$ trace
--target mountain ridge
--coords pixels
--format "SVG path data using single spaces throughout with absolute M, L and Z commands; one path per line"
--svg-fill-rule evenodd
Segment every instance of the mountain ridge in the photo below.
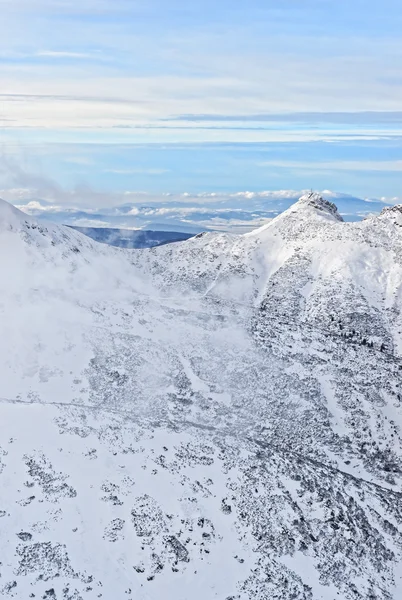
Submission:
M 313 195 L 257 231 L 241 236 L 207 233 L 180 243 L 132 252 L 96 243 L 78 232 L 56 225 L 43 227 L 22 216 L 19 229 L 0 224 L 0 370 L 2 385 L 0 393 L 0 524 L 6 559 L 0 567 L 0 591 L 5 598 L 54 597 L 59 599 L 132 598 L 271 600 L 398 599 L 401 592 L 402 536 L 401 488 L 402 478 L 401 398 L 402 348 L 402 232 L 392 212 L 357 223 L 341 222 L 331 204 Z

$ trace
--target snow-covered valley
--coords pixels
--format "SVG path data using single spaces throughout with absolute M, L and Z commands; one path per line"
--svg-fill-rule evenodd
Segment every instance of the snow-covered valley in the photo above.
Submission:
M 125 250 L 98 243 L 68 227 L 40 223 L 4 202 L 0 202 L 0 595 L 5 598 L 180 600 L 367 600 L 399 600 L 402 588 L 402 207 L 386 208 L 380 216 L 345 224 L 334 205 L 311 193 L 259 230 L 242 236 L 214 233 L 201 234 L 184 242 L 143 250 Z

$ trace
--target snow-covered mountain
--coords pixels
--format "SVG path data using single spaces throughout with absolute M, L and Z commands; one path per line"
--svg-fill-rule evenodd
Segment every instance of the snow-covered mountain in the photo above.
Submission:
M 42 225 L 4 202 L 0 203 L 0 434 L 0 594 L 5 598 L 201 600 L 326 600 L 343 599 L 398 600 L 402 595 L 402 388 L 402 206 L 387 208 L 381 214 L 358 223 L 344 223 L 333 204 L 311 193 L 259 230 L 243 236 L 203 233 L 185 242 L 134 252 L 99 244 L 69 227 Z

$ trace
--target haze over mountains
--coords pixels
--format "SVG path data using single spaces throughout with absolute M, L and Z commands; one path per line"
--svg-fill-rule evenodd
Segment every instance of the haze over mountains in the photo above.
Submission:
M 69 226 L 88 236 L 98 242 L 105 243 L 110 245 L 128 249 L 141 248 L 148 248 L 158 246 L 165 244 L 183 241 L 193 237 L 193 234 L 177 232 L 163 231 L 137 230 L 111 228 L 93 227 L 79 227 Z
M 206 230 L 228 231 L 234 233 L 244 233 L 257 228 L 290 207 L 304 192 L 291 190 L 225 193 L 221 192 L 172 194 L 155 194 L 136 192 L 127 192 L 123 194 L 102 194 L 85 190 L 78 192 L 65 193 L 60 191 L 51 193 L 51 198 L 60 197 L 59 201 L 41 199 L 40 193 L 33 190 L 14 189 L 6 192 L 7 198 L 25 212 L 42 220 L 61 223 L 81 227 L 97 227 L 126 229 L 130 228 L 161 231 L 196 233 Z M 326 190 L 321 194 L 329 200 L 337 202 L 338 209 L 346 221 L 360 220 L 371 214 L 378 214 L 386 206 L 395 204 L 398 200 L 382 199 L 363 199 L 349 195 Z
M 0 405 L 0 526 L 3 552 L 0 567 L 0 594 L 5 598 L 189 600 L 335 600 L 398 600 L 402 594 L 402 205 L 383 209 L 380 215 L 357 222 L 345 222 L 333 203 L 309 193 L 266 225 L 245 235 L 208 232 L 180 243 L 134 252 L 97 243 L 68 226 L 39 222 L 3 201 L 0 205 L 0 370 L 2 385 Z

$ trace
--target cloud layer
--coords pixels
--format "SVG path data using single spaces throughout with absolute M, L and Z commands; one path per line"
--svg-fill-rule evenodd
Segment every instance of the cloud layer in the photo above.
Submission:
M 402 4 L 396 0 L 323 1 L 319 0 L 253 0 L 247 3 L 228 1 L 146 0 L 0 0 L 0 162 L 18 157 L 18 163 L 32 162 L 38 173 L 53 178 L 63 190 L 86 185 L 106 192 L 111 189 L 171 190 L 260 189 L 267 187 L 328 187 L 348 189 L 355 195 L 400 195 L 398 179 L 402 146 L 402 37 Z M 268 156 L 256 156 L 251 166 L 245 158 L 242 165 L 230 156 L 231 162 L 216 161 L 215 171 L 205 153 L 205 145 L 237 144 L 240 152 L 246 144 L 271 146 Z M 144 160 L 135 152 L 135 160 L 128 161 L 125 146 L 153 145 L 169 148 L 176 160 Z M 88 163 L 101 145 L 109 145 L 110 164 Z M 65 156 L 74 145 L 75 154 L 56 164 L 63 143 Z M 181 156 L 175 151 L 180 144 L 187 147 Z M 58 145 L 54 160 L 51 156 L 54 146 Z M 320 144 L 320 152 L 308 154 Z M 289 154 L 282 155 L 285 144 Z
M 217 5 L 209 0 L 199 3 L 126 0 L 73 2 L 69 0 L 1 0 L 3 25 L 0 38 L 0 73 L 3 107 L 11 127 L 38 128 L 72 128 L 155 127 L 161 130 L 169 122 L 170 141 L 177 135 L 179 121 L 185 127 L 192 122 L 193 139 L 200 139 L 194 131 L 203 130 L 202 139 L 224 139 L 231 122 L 332 122 L 357 131 L 360 124 L 400 124 L 401 70 L 402 43 L 397 25 L 402 20 L 402 7 L 393 0 L 384 0 L 380 10 L 374 0 L 365 0 L 363 12 L 359 3 L 304 1 L 299 3 L 283 1 L 280 8 L 273 0 L 254 0 L 246 6 L 237 6 L 224 0 Z M 207 136 L 201 124 L 212 120 L 224 133 Z

